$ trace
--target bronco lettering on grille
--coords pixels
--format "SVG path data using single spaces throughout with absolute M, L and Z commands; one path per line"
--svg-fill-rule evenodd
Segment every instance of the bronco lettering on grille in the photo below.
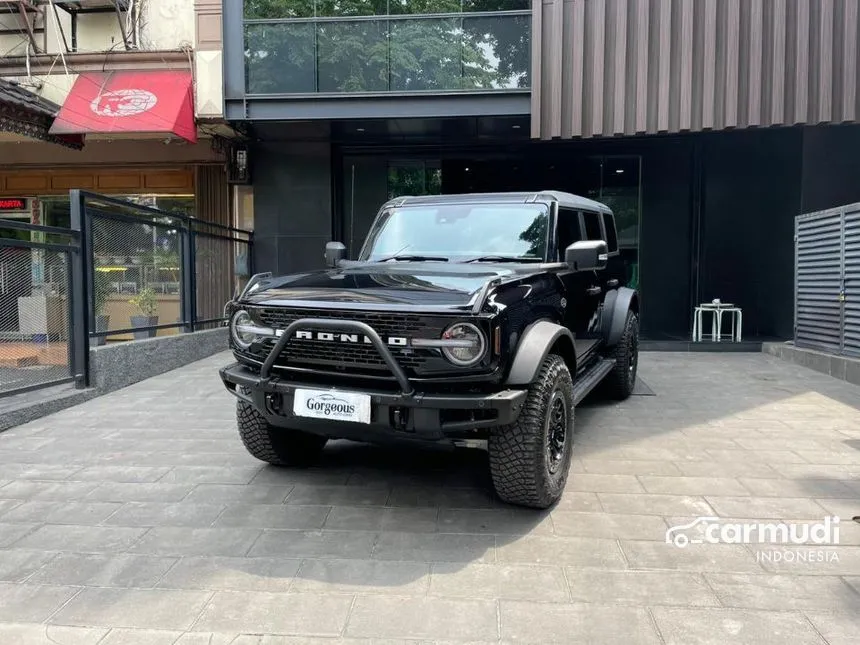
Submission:
M 313 340 L 329 342 L 338 342 L 352 344 L 359 343 L 372 344 L 369 338 L 361 334 L 338 333 L 328 332 L 315 332 L 303 330 L 295 332 L 294 338 L 301 340 Z M 407 346 L 409 340 L 404 337 L 390 336 L 381 340 L 391 346 Z

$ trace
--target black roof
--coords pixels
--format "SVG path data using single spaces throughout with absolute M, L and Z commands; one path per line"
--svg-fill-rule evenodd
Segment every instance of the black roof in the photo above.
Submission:
M 0 103 L 4 103 L 14 108 L 24 109 L 29 112 L 49 117 L 54 117 L 60 112 L 60 106 L 50 101 L 39 96 L 33 92 L 23 87 L 17 82 L 0 78 Z
M 383 207 L 395 207 L 409 205 L 425 205 L 453 203 L 490 203 L 513 202 L 524 203 L 547 202 L 557 202 L 560 206 L 576 209 L 586 209 L 601 212 L 612 212 L 605 204 L 577 195 L 561 191 L 545 190 L 547 191 L 476 193 L 453 194 L 418 196 L 403 196 L 389 200 Z

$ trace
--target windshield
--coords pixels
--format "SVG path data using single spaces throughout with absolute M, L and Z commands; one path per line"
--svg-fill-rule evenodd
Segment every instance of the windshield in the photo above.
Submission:
M 543 260 L 546 251 L 548 214 L 546 206 L 534 204 L 453 204 L 396 208 L 385 211 L 369 233 L 367 242 L 360 257 L 361 261 L 378 261 L 401 255 L 455 261 L 487 259 L 519 259 L 525 261 Z

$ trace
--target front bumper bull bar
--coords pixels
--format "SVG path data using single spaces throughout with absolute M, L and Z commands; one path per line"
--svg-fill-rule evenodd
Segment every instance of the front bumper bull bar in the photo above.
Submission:
M 356 427 L 356 423 L 324 421 L 291 415 L 292 401 L 296 389 L 324 389 L 316 384 L 304 384 L 297 380 L 280 378 L 272 374 L 276 361 L 297 329 L 317 328 L 362 333 L 368 338 L 397 381 L 400 392 L 381 391 L 344 387 L 334 389 L 343 392 L 359 392 L 370 395 L 374 418 L 370 425 L 377 429 L 392 429 L 393 412 L 402 409 L 409 409 L 408 420 L 399 429 L 438 437 L 464 430 L 508 424 L 517 419 L 528 392 L 521 389 L 508 389 L 492 393 L 462 394 L 438 394 L 417 392 L 401 366 L 373 328 L 358 321 L 303 318 L 290 323 L 280 336 L 257 373 L 239 363 L 222 368 L 219 374 L 226 388 L 237 397 L 253 405 L 273 424 L 301 428 L 315 429 L 320 423 L 346 425 Z M 471 411 L 479 413 L 470 418 L 460 418 L 464 415 L 444 415 L 446 411 Z M 277 406 L 272 405 L 273 395 L 280 400 Z

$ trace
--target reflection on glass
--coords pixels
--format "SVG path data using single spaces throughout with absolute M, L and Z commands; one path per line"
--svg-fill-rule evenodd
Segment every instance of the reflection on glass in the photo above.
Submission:
M 353 21 L 320 23 L 317 28 L 318 56 L 318 92 L 385 92 L 388 85 L 388 49 L 385 37 L 385 23 L 381 21 Z
M 455 89 L 460 87 L 461 69 L 461 40 L 460 19 L 455 18 L 439 19 L 392 21 L 390 25 L 390 91 L 421 91 Z
M 430 195 L 441 194 L 441 167 L 422 162 L 392 163 L 388 169 L 388 199 L 403 196 Z
M 293 18 L 314 17 L 314 10 L 315 0 L 244 0 L 244 16 L 249 19 L 280 18 Z
M 512 89 L 529 87 L 530 49 L 530 22 L 528 16 L 510 16 L 503 19 L 496 17 L 463 18 L 463 76 L 461 88 L 466 89 Z
M 388 0 L 389 6 L 388 12 L 392 15 L 421 14 L 433 14 L 456 13 L 461 12 L 461 0 Z
M 253 24 L 245 26 L 246 70 L 246 79 L 247 91 L 252 94 L 276 93 L 307 93 L 316 91 L 314 66 L 315 34 L 315 27 L 313 23 L 283 23 L 279 24 Z

